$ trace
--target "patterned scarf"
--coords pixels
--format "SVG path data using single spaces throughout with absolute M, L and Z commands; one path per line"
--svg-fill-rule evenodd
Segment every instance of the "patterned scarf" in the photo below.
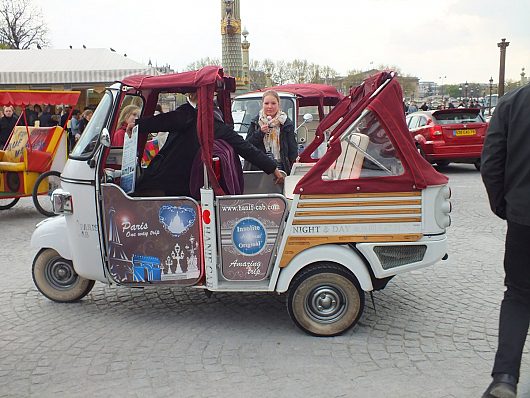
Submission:
M 263 143 L 264 141 L 265 150 L 268 156 L 270 157 L 278 163 L 282 162 L 281 161 L 280 148 L 280 130 L 281 126 L 285 123 L 287 116 L 283 111 L 279 110 L 277 114 L 273 117 L 265 115 L 262 108 L 259 112 L 259 118 L 258 123 L 260 127 L 267 125 L 269 126 L 269 133 L 264 134 Z

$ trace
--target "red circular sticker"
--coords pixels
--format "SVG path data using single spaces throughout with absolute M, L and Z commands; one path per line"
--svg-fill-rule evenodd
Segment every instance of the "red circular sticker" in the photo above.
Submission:
M 210 224 L 211 220 L 210 216 L 211 214 L 209 210 L 204 210 L 203 213 L 203 219 L 205 224 Z

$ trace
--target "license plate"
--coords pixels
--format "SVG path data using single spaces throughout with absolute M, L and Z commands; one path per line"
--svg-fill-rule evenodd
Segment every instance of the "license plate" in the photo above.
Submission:
M 454 136 L 469 136 L 476 135 L 476 130 L 474 129 L 458 129 L 460 130 L 455 130 Z

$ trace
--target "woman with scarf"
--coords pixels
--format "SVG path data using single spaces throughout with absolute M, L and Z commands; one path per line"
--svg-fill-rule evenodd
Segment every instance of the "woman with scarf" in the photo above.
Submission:
M 290 174 L 291 168 L 298 155 L 296 137 L 295 138 L 294 124 L 280 108 L 280 99 L 277 91 L 269 90 L 263 94 L 262 108 L 256 117 L 251 121 L 246 140 L 268 155 L 272 159 L 277 163 L 278 168 Z M 253 170 L 252 166 L 245 161 L 245 170 Z

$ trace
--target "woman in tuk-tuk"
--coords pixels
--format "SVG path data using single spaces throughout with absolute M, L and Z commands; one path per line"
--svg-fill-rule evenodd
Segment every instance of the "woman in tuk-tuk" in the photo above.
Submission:
M 262 107 L 257 116 L 251 121 L 246 140 L 268 155 L 272 159 L 277 163 L 278 167 L 289 175 L 291 170 L 292 165 L 296 160 L 298 153 L 298 148 L 295 135 L 294 124 L 280 108 L 280 98 L 277 92 L 272 90 L 268 90 L 263 94 Z M 244 169 L 253 169 L 246 164 Z
M 165 144 L 146 169 L 138 182 L 136 189 L 136 194 L 146 196 L 191 196 L 190 187 L 190 178 L 193 163 L 199 149 L 199 144 L 197 136 L 197 95 L 191 92 L 188 96 L 188 102 L 179 107 L 174 111 L 136 120 L 140 134 L 144 133 L 165 131 L 169 132 L 167 140 Z M 284 180 L 283 173 L 277 168 L 277 164 L 264 153 L 250 143 L 245 141 L 241 136 L 228 126 L 216 119 L 214 123 L 214 136 L 216 140 L 224 140 L 233 148 L 235 152 L 268 174 L 274 174 L 276 183 L 281 184 Z M 127 126 L 127 132 L 131 131 L 134 124 L 132 123 Z

